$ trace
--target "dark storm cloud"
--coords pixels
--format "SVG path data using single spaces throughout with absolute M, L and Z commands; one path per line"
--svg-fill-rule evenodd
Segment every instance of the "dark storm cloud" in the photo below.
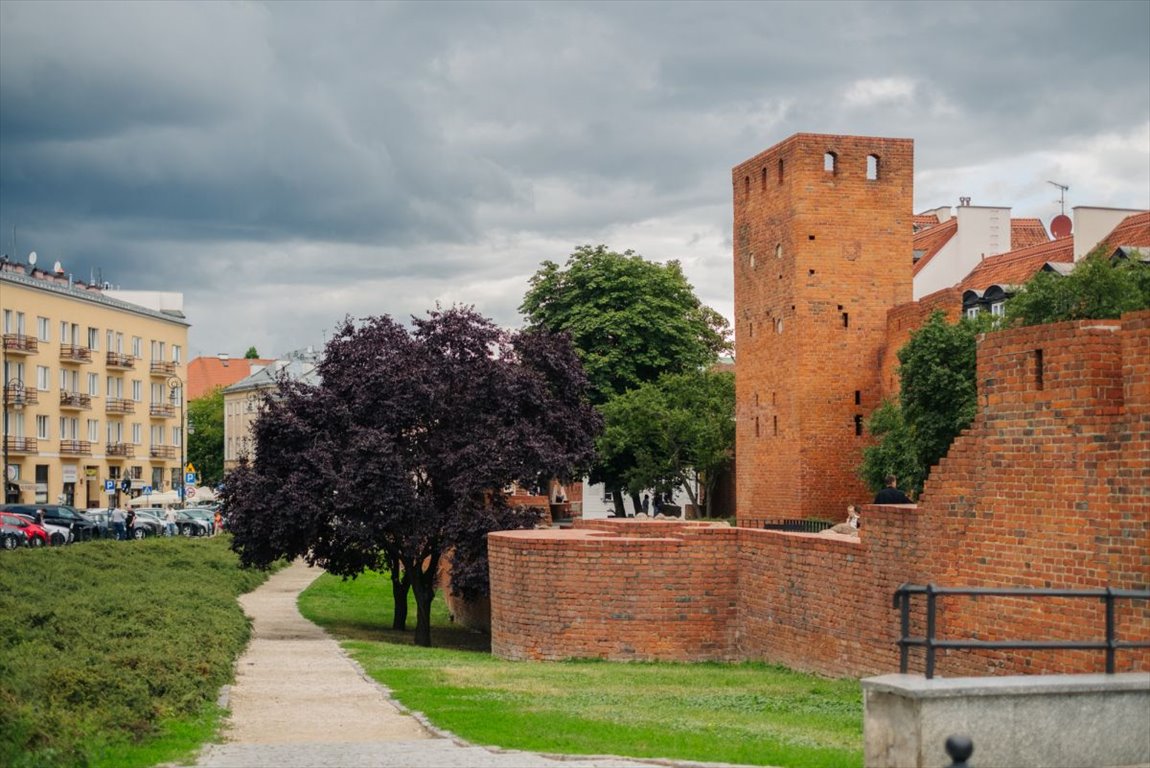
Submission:
M 530 274 L 544 258 L 562 261 L 576 243 L 603 242 L 657 259 L 680 258 L 703 299 L 724 310 L 730 301 L 729 236 L 730 167 L 796 131 L 907 136 L 916 139 L 917 207 L 956 203 L 958 194 L 1049 218 L 1051 177 L 1072 184 L 1079 204 L 1146 206 L 1150 182 L 1149 3 L 749 3 L 51 3 L 5 0 L 0 6 L 0 249 L 22 258 L 33 248 L 85 279 L 97 272 L 124 287 L 184 291 L 193 328 L 211 353 L 227 340 L 229 323 L 242 325 L 279 352 L 349 314 L 420 312 L 438 300 L 462 300 L 511 323 Z

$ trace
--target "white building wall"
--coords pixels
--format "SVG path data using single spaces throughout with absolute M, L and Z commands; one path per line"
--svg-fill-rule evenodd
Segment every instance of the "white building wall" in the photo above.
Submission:
M 1011 250 L 1011 209 L 1007 207 L 973 206 L 960 206 L 956 208 L 957 230 L 951 239 L 915 276 L 913 286 L 913 298 L 917 300 L 936 291 L 951 287 L 958 283 L 978 265 L 983 258 Z
M 1142 209 L 1107 208 L 1086 206 L 1077 206 L 1073 208 L 1074 260 L 1078 261 L 1092 250 L 1117 226 L 1127 217 L 1134 214 L 1143 213 Z

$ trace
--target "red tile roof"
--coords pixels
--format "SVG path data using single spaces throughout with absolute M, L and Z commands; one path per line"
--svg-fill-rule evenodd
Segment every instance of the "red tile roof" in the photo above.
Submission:
M 276 361 L 272 359 L 256 359 L 232 358 L 227 361 L 227 365 L 217 356 L 201 356 L 189 361 L 187 372 L 188 400 L 195 399 L 208 393 L 215 388 L 229 386 L 252 374 L 252 366 L 268 366 Z
M 1121 246 L 1150 247 L 1150 211 L 1130 215 L 1124 219 L 1104 240 L 1110 252 Z
M 1019 218 L 1011 220 L 1011 250 L 1016 250 L 1050 242 L 1050 238 L 1040 219 L 1036 218 Z
M 943 223 L 918 232 L 913 235 L 913 249 L 917 252 L 922 252 L 922 256 L 914 263 L 911 274 L 917 274 L 950 240 L 957 231 L 957 218 L 953 217 Z
M 915 233 L 925 230 L 938 225 L 940 223 L 937 214 L 914 214 L 912 222 L 913 229 Z
M 964 278 L 959 287 L 964 290 L 984 290 L 992 285 L 1007 286 L 1017 286 L 1025 283 L 1048 262 L 1073 263 L 1074 242 L 1072 236 L 1031 246 L 986 258 Z

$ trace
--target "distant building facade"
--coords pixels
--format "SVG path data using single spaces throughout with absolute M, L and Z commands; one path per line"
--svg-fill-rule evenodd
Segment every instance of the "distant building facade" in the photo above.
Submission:
M 264 397 L 274 392 L 280 376 L 310 384 L 318 384 L 320 380 L 316 367 L 316 355 L 309 350 L 290 359 L 272 361 L 267 365 L 254 370 L 250 375 L 224 389 L 224 473 L 233 471 L 245 455 L 250 461 L 255 458 L 255 447 L 251 437 L 252 425 L 261 413 Z
M 3 463 L 5 468 L 4 499 L 10 503 L 67 503 L 82 508 L 108 504 L 105 482 L 128 479 L 133 494 L 150 485 L 157 492 L 177 487 L 182 480 L 185 433 L 185 356 L 189 325 L 182 312 L 180 294 L 163 294 L 163 304 L 155 302 L 155 295 L 121 291 L 114 293 L 73 279 L 62 271 L 45 272 L 29 264 L 0 260 L 0 318 L 3 334 Z

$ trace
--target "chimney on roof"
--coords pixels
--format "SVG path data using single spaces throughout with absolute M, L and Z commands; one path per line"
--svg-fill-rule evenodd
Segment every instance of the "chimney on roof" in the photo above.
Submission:
M 230 358 L 230 353 L 218 353 L 218 357 L 224 367 L 228 367 Z

